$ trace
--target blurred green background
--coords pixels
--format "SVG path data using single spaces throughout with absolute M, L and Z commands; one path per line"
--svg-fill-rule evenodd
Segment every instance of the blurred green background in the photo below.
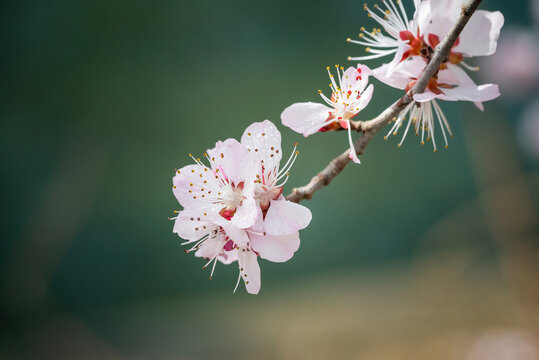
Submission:
M 170 189 L 174 169 L 191 163 L 188 153 L 201 154 L 219 139 L 238 138 L 250 123 L 270 118 L 283 133 L 283 151 L 288 154 L 297 140 L 301 152 L 284 192 L 304 184 L 347 146 L 346 133 L 327 133 L 305 138 L 280 125 L 280 111 L 296 101 L 319 101 L 317 89 L 327 86 L 326 65 L 348 65 L 347 56 L 363 54 L 363 48 L 346 43 L 345 38 L 356 36 L 361 26 L 374 26 L 363 10 L 361 1 L 79 1 L 21 1 L 2 2 L 0 27 L 2 44 L 1 92 L 2 240 L 0 244 L 0 359 L 434 359 L 539 359 L 539 278 L 538 263 L 539 145 L 537 107 L 537 77 L 526 71 L 529 89 L 522 94 L 503 93 L 481 113 L 469 103 L 442 103 L 455 134 L 447 149 L 434 153 L 410 136 L 401 148 L 396 148 L 400 137 L 375 137 L 357 166 L 352 165 L 305 204 L 314 213 L 311 225 L 301 232 L 302 245 L 292 260 L 281 265 L 262 261 L 262 291 L 251 297 L 242 288 L 232 295 L 238 267 L 219 264 L 211 282 L 201 260 L 185 254 L 168 218 L 179 207 Z M 503 31 L 514 29 L 531 35 L 537 45 L 539 5 L 525 1 L 484 0 L 481 8 L 502 11 L 507 19 Z M 359 117 L 370 120 L 401 95 L 373 79 L 375 91 L 373 100 Z M 476 80 L 495 83 L 497 72 L 483 72 Z M 526 55 L 519 52 L 510 54 L 511 63 Z M 522 116 L 532 114 L 522 131 Z

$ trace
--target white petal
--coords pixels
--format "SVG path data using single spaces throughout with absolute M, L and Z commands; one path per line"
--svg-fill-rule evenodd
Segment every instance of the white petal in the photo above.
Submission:
M 441 96 L 432 92 L 427 89 L 424 93 L 416 94 L 414 94 L 413 99 L 418 102 L 426 102 L 439 97 Z
M 235 139 L 227 139 L 227 140 L 217 142 L 215 148 L 207 150 L 207 152 L 212 161 L 212 166 L 213 170 L 219 169 L 219 171 L 223 174 L 232 182 L 237 185 L 241 182 L 245 182 L 245 185 L 250 184 L 253 182 L 257 173 L 255 166 L 253 166 L 254 160 L 245 146 L 244 146 Z
M 373 84 L 370 84 L 365 91 L 362 92 L 360 97 L 359 104 L 357 108 L 359 108 L 358 112 L 359 111 L 363 110 L 369 103 L 372 98 L 373 94 L 374 86 Z
M 178 234 L 182 238 L 188 240 L 197 240 L 201 238 L 217 228 L 210 220 L 210 218 L 203 214 L 208 213 L 203 209 L 198 209 L 194 210 L 184 210 L 179 213 L 175 221 L 173 232 Z
M 292 258 L 294 254 L 298 249 L 300 245 L 299 233 L 278 236 L 269 234 L 263 235 L 250 234 L 251 245 L 254 250 L 259 253 L 262 258 L 274 262 L 285 262 Z
M 281 134 L 273 123 L 268 120 L 251 124 L 245 131 L 241 139 L 241 144 L 243 144 L 257 160 L 258 165 L 262 160 L 265 167 L 268 171 L 276 167 L 278 168 L 281 157 Z
M 240 229 L 230 225 L 222 225 L 223 229 L 228 237 L 236 244 L 241 247 L 241 246 L 245 246 L 248 242 L 249 238 L 245 230 L 244 229 Z
M 252 198 L 247 198 L 243 200 L 242 205 L 237 208 L 236 212 L 230 221 L 230 225 L 243 229 L 247 228 L 253 225 L 255 221 L 257 214 L 257 208 L 256 201 Z
M 213 173 L 211 170 L 200 165 L 188 165 L 177 171 L 173 179 L 173 192 L 180 204 L 185 208 L 194 208 L 207 206 L 207 202 L 205 202 L 201 195 L 206 194 L 208 190 L 215 192 L 219 192 L 219 185 L 216 181 Z
M 224 236 L 217 236 L 217 237 L 204 241 L 200 248 L 196 251 L 195 256 L 210 259 L 215 257 L 219 255 L 222 251 L 224 245 L 225 245 L 226 241 Z
M 498 85 L 494 84 L 485 84 L 477 86 L 458 86 L 452 89 L 442 89 L 448 100 L 462 100 L 476 102 L 482 102 L 491 100 L 497 98 L 500 94 Z
M 302 229 L 308 226 L 312 218 L 312 215 L 309 209 L 301 205 L 285 200 L 270 200 L 270 206 L 265 216 L 264 225 L 265 229 L 268 234 L 277 235 L 288 235 L 293 234 Z
M 281 115 L 282 124 L 297 132 L 302 134 L 306 137 L 315 133 L 327 124 L 326 121 L 329 116 L 329 112 L 333 110 L 326 105 L 310 102 L 305 102 L 301 103 L 296 103 L 291 105 L 284 110 Z
M 478 10 L 473 15 L 466 26 L 463 30 L 460 36 L 460 41 L 453 51 L 460 52 L 467 56 L 485 56 L 493 54 L 496 50 L 501 28 L 504 23 L 504 17 L 500 11 L 493 12 L 482 10 Z
M 248 249 L 242 248 L 244 249 L 239 249 L 238 256 L 238 262 L 240 270 L 240 274 L 245 284 L 248 293 L 253 294 L 258 294 L 261 286 L 260 272 L 260 268 L 257 260 L 257 256 L 255 252 L 247 248 Z

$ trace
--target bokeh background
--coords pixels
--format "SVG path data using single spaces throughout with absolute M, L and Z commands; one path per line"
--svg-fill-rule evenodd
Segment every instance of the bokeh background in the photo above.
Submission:
M 318 101 L 317 89 L 327 86 L 326 65 L 347 64 L 346 56 L 363 54 L 363 48 L 344 42 L 358 33 L 361 26 L 375 26 L 362 9 L 362 1 L 107 1 L 24 0 L 1 3 L 0 19 L 2 49 L 0 158 L 2 170 L 2 240 L 0 244 L 0 359 L 413 359 L 524 360 L 539 359 L 539 86 L 539 2 L 484 0 L 481 8 L 502 11 L 506 19 L 496 56 L 471 62 L 482 67 L 477 82 L 499 82 L 503 95 L 480 112 L 469 103 L 441 104 L 456 133 L 448 148 L 435 153 L 411 137 L 398 149 L 398 138 L 377 136 L 368 147 L 359 166 L 350 165 L 333 183 L 304 204 L 313 212 L 313 223 L 301 233 L 302 245 L 293 259 L 281 265 L 262 261 L 262 292 L 256 296 L 247 295 L 242 286 L 232 295 L 238 269 L 220 264 L 211 282 L 201 260 L 185 254 L 168 218 L 178 206 L 170 188 L 174 169 L 190 163 L 189 152 L 201 154 L 219 139 L 238 137 L 251 122 L 269 119 L 277 123 L 283 135 L 283 151 L 287 154 L 298 140 L 301 152 L 284 192 L 303 184 L 347 147 L 346 133 L 330 133 L 303 138 L 280 125 L 280 111 L 295 101 Z M 375 81 L 375 97 L 360 117 L 370 119 L 399 97 L 399 92 Z

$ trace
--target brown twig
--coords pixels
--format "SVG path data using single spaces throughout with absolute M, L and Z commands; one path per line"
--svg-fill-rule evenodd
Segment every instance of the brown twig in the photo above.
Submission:
M 359 132 L 363 132 L 361 138 L 356 141 L 354 145 L 357 154 L 361 156 L 370 141 L 374 136 L 385 124 L 389 122 L 405 108 L 409 104 L 413 101 L 413 95 L 419 93 L 423 93 L 430 80 L 436 73 L 443 62 L 448 58 L 450 51 L 461 32 L 481 2 L 481 0 L 469 0 L 462 6 L 462 10 L 460 16 L 443 40 L 437 46 L 432 58 L 425 68 L 415 84 L 408 92 L 392 105 L 375 118 L 368 121 L 357 121 L 351 122 L 352 129 Z M 332 160 L 325 168 L 312 178 L 309 183 L 301 187 L 293 189 L 291 193 L 286 198 L 290 201 L 297 203 L 304 199 L 311 199 L 314 193 L 323 187 L 328 185 L 347 165 L 351 161 L 348 155 L 348 150 Z

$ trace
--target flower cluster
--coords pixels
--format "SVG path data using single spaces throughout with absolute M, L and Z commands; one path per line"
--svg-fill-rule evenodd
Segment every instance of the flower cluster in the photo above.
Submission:
M 389 62 L 373 69 L 361 64 L 346 68 L 335 64 L 335 75 L 328 66 L 331 95 L 327 96 L 319 89 L 322 103 L 302 102 L 290 105 L 281 114 L 282 124 L 307 137 L 319 132 L 347 130 L 350 149 L 349 158 L 359 164 L 351 128 L 362 129 L 354 119 L 369 103 L 373 95 L 374 86 L 368 82 L 370 75 L 392 87 L 406 91 L 409 97 L 404 99 L 387 135 L 397 135 L 400 128 L 405 126 L 399 147 L 412 127 L 422 144 L 430 140 L 437 152 L 434 129 L 438 122 L 447 148 L 451 129 L 438 101 L 471 101 L 482 111 L 482 103 L 500 96 L 498 86 L 494 84 L 477 85 L 466 72 L 479 70 L 463 60 L 467 58 L 491 55 L 496 51 L 497 42 L 504 19 L 501 12 L 475 11 L 446 58 L 439 66 L 422 93 L 416 93 L 414 86 L 435 54 L 437 46 L 444 39 L 459 16 L 464 0 L 414 0 L 415 11 L 410 20 L 401 0 L 382 0 L 382 5 L 364 6 L 368 15 L 381 26 L 369 32 L 362 28 L 357 40 L 348 38 L 348 42 L 365 46 L 366 55 L 348 59 L 362 61 L 392 56 Z M 290 259 L 300 246 L 299 231 L 310 224 L 312 214 L 307 208 L 287 200 L 282 194 L 283 186 L 289 178 L 289 171 L 298 155 L 296 147 L 286 162 L 281 167 L 281 135 L 273 123 L 266 121 L 249 125 L 239 142 L 233 138 L 217 142 L 214 148 L 207 151 L 202 159 L 192 157 L 195 163 L 178 169 L 173 179 L 173 192 L 183 209 L 176 212 L 174 232 L 186 240 L 189 252 L 206 259 L 206 267 L 211 266 L 210 279 L 218 261 L 225 264 L 238 263 L 239 273 L 235 291 L 242 278 L 249 293 L 258 294 L 261 284 L 258 258 L 276 262 L 284 262 Z M 320 174 L 312 180 L 330 182 Z M 339 171 L 330 174 L 333 178 Z
M 407 91 L 411 89 L 433 56 L 436 47 L 449 31 L 460 14 L 464 0 L 414 0 L 415 12 L 410 20 L 401 0 L 382 0 L 382 6 L 376 5 L 371 9 L 365 3 L 364 10 L 383 28 L 375 28 L 369 32 L 362 27 L 357 40 L 348 38 L 348 42 L 365 46 L 366 56 L 352 57 L 347 59 L 361 61 L 393 56 L 391 61 L 374 69 L 360 64 L 338 74 L 338 84 L 330 73 L 332 97 L 321 96 L 329 106 L 307 102 L 294 104 L 285 109 L 281 116 L 283 124 L 306 136 L 322 131 L 348 129 L 351 149 L 350 156 L 354 162 L 359 163 L 352 142 L 350 127 L 350 119 L 357 115 L 368 103 L 372 95 L 372 85 L 367 86 L 369 74 L 389 86 Z M 439 123 L 447 147 L 447 135 L 453 136 L 449 124 L 436 100 L 453 101 L 471 101 L 482 111 L 482 102 L 492 100 L 500 95 L 498 86 L 494 84 L 477 85 L 466 72 L 480 70 L 465 63 L 464 58 L 491 55 L 496 51 L 497 42 L 504 19 L 502 13 L 480 10 L 475 12 L 455 43 L 448 58 L 443 62 L 423 93 L 415 94 L 412 102 L 401 111 L 387 135 L 396 135 L 401 127 L 406 125 L 399 147 L 412 127 L 416 135 L 421 137 L 421 143 L 432 140 L 434 151 L 438 151 L 434 136 L 435 122 Z
M 307 226 L 311 220 L 311 212 L 304 206 L 287 201 L 282 194 L 283 185 L 288 179 L 290 170 L 298 154 L 295 148 L 289 159 L 281 167 L 281 135 L 273 123 L 267 120 L 249 126 L 245 131 L 239 143 L 235 138 L 217 142 L 215 147 L 204 154 L 204 160 L 191 156 L 195 163 L 177 170 L 173 180 L 173 192 L 183 209 L 177 212 L 173 231 L 186 240 L 184 244 L 190 246 L 185 252 L 195 252 L 195 256 L 205 258 L 207 262 L 204 268 L 211 266 L 210 279 L 213 274 L 218 261 L 227 264 L 238 261 L 239 275 L 235 290 L 242 278 L 249 293 L 254 294 L 259 292 L 261 283 L 258 257 L 274 262 L 284 262 L 290 259 L 300 246 L 299 231 Z

